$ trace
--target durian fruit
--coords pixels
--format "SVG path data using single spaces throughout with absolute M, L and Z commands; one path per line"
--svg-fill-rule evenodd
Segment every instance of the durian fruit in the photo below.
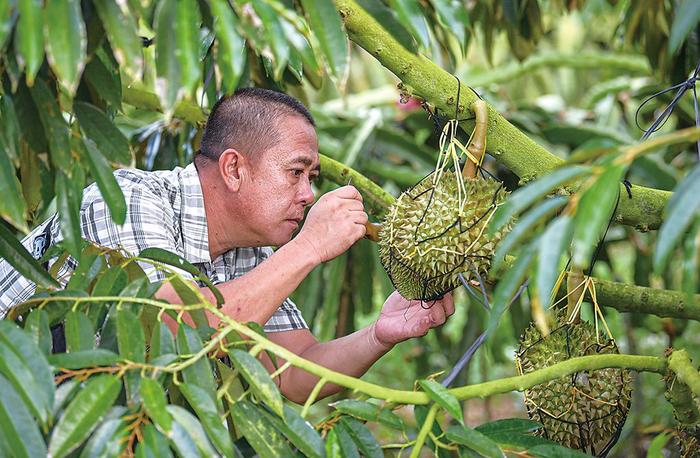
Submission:
M 525 401 L 530 418 L 543 424 L 540 434 L 567 447 L 586 451 L 590 453 L 600 453 L 617 440 L 617 433 L 624 423 L 630 405 L 631 395 L 631 375 L 629 370 L 613 368 L 583 371 L 544 383 L 525 390 Z M 570 324 L 566 324 L 566 310 L 555 311 L 557 326 L 549 335 L 543 338 L 537 327 L 531 324 L 521 338 L 520 348 L 515 358 L 519 374 L 526 374 L 578 356 L 601 354 L 619 354 L 614 340 L 596 339 L 596 330 L 593 324 L 582 321 Z
M 452 171 L 444 171 L 435 184 L 434 172 L 401 195 L 389 210 L 382 226 L 379 251 L 382 264 L 399 293 L 407 299 L 433 300 L 458 286 L 460 272 L 467 280 L 473 276 L 471 262 L 480 274 L 488 272 L 492 255 L 503 231 L 490 238 L 488 234 L 487 225 L 496 205 L 502 203 L 507 193 L 499 182 L 479 177 L 473 178 L 463 178 Z M 461 201 L 458 189 L 458 178 L 464 181 L 464 190 Z

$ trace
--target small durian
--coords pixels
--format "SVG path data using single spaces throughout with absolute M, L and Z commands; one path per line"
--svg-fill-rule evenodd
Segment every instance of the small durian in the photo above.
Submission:
M 543 424 L 540 434 L 567 447 L 586 451 L 590 453 L 599 453 L 617 439 L 618 431 L 624 423 L 631 402 L 631 374 L 628 369 L 608 368 L 590 371 L 583 371 L 528 388 L 524 393 L 529 417 Z M 566 323 L 566 310 L 555 311 L 557 327 L 544 338 L 535 325 L 531 324 L 521 338 L 519 351 L 515 357 L 519 374 L 526 374 L 575 357 L 599 354 L 619 354 L 614 340 L 597 339 L 595 326 L 589 322 Z
M 479 177 L 473 178 L 463 178 L 463 193 L 459 192 L 458 176 L 452 171 L 444 171 L 436 181 L 433 173 L 429 175 L 399 197 L 388 212 L 381 229 L 379 253 L 382 264 L 399 293 L 407 299 L 434 300 L 458 286 L 460 272 L 468 280 L 474 277 L 473 270 L 486 275 L 495 248 L 504 231 L 489 237 L 487 225 L 497 205 L 503 202 L 507 193 L 500 182 Z

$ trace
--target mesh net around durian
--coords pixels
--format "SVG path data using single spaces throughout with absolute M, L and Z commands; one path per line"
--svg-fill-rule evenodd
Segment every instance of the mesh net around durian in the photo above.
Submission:
M 628 369 L 609 368 L 589 371 L 582 371 L 525 389 L 525 404 L 530 418 L 543 424 L 540 434 L 567 447 L 583 450 L 596 456 L 605 456 L 617 440 L 624 424 L 631 401 L 631 374 Z M 613 338 L 601 339 L 593 323 L 582 321 L 578 322 L 566 321 L 566 310 L 560 310 L 555 313 L 557 327 L 544 337 L 534 324 L 527 329 L 521 338 L 520 348 L 516 354 L 516 366 L 520 376 L 579 356 L 602 354 L 619 354 L 618 348 Z
M 487 226 L 497 207 L 505 200 L 507 193 L 501 182 L 482 176 L 464 177 L 461 171 L 463 161 L 476 160 L 455 137 L 457 121 L 449 121 L 443 130 L 439 157 L 435 171 L 401 194 L 387 213 L 380 234 L 379 251 L 382 264 L 396 289 L 404 298 L 428 301 L 436 300 L 460 285 L 460 273 L 468 280 L 478 274 L 485 274 L 488 270 L 495 247 L 501 236 L 501 231 L 493 236 L 488 235 Z

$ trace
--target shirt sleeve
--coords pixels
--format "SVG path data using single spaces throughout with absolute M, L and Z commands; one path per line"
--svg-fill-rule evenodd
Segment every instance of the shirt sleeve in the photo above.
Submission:
M 122 248 L 132 256 L 136 256 L 145 249 L 154 247 L 164 249 L 182 256 L 182 247 L 176 232 L 175 218 L 173 210 L 168 201 L 154 194 L 150 190 L 139 187 L 131 187 L 126 190 L 125 197 L 127 208 L 126 218 L 123 225 L 116 224 L 112 219 L 106 204 L 101 196 L 90 200 L 81 210 L 81 226 L 84 237 L 99 245 L 115 248 Z M 152 264 L 145 262 L 138 262 L 152 282 L 166 279 L 166 272 L 156 268 Z M 192 279 L 192 275 L 184 271 L 176 269 L 185 279 Z
M 291 299 L 287 298 L 266 323 L 263 328 L 265 332 L 278 332 L 295 330 L 300 329 L 308 329 L 308 325 L 306 323 L 297 307 Z

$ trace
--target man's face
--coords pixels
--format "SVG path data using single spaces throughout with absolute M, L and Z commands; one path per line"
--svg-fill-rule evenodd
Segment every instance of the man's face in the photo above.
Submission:
M 255 239 L 256 244 L 279 246 L 288 242 L 303 220 L 305 207 L 314 202 L 314 196 L 311 186 L 312 181 L 318 177 L 319 173 L 318 140 L 314 129 L 303 116 L 286 116 L 279 124 L 280 141 L 264 152 L 250 164 L 250 179 L 241 185 L 241 192 L 245 202 L 247 219 L 246 223 Z

